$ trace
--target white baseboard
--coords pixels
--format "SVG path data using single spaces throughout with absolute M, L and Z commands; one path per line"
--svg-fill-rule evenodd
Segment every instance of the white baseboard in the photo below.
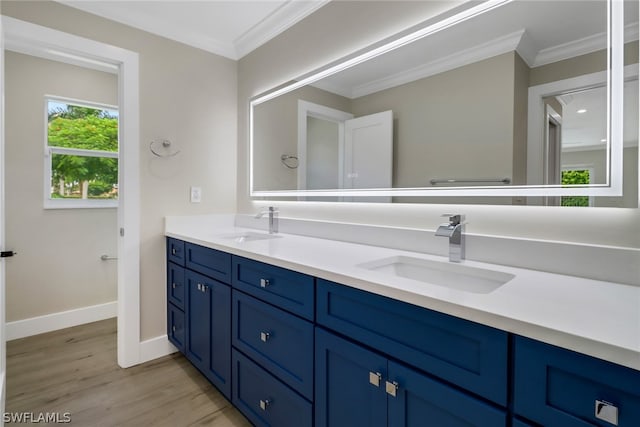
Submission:
M 168 355 L 178 351 L 168 340 L 167 334 L 143 341 L 140 344 L 140 353 L 139 351 L 140 358 L 139 363 L 142 363 Z
M 8 341 L 57 330 L 106 319 L 116 317 L 117 315 L 117 301 L 113 302 L 75 309 L 6 323 L 6 340 Z

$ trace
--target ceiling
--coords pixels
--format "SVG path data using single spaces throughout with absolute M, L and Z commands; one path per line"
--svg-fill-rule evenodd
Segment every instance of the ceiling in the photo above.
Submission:
M 321 7 L 331 0 L 140 0 L 136 1 L 122 0 L 56 0 L 65 5 L 189 45 L 233 59 L 239 59 L 276 36 Z

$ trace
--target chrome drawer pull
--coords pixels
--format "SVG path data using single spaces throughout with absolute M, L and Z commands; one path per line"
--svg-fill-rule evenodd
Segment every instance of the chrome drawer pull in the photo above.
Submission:
M 398 383 L 394 381 L 395 382 L 392 382 L 386 381 L 386 393 L 394 397 L 396 397 L 397 392 L 398 388 Z
M 260 280 L 260 287 L 265 288 L 270 285 L 270 280 L 268 279 L 263 279 L 265 278 L 261 279 Z
M 261 399 L 259 404 L 261 409 L 261 410 L 266 411 L 271 404 L 271 400 L 267 399 L 263 400 Z
M 176 283 L 174 283 L 176 282 L 172 283 L 172 288 L 175 289 L 176 289 Z
M 595 416 L 596 418 L 607 422 L 613 425 L 618 425 L 618 408 L 611 403 L 606 401 L 600 400 L 595 400 Z
M 261 332 L 260 335 L 260 339 L 261 341 L 266 343 L 268 341 L 271 336 L 269 332 Z
M 176 249 L 174 248 L 172 248 L 172 255 L 175 255 L 176 253 Z
M 175 332 L 176 332 L 176 327 L 174 324 L 172 327 L 172 331 Z
M 380 381 L 382 380 L 382 376 L 381 373 L 377 372 L 369 372 L 369 380 L 370 384 L 375 385 L 373 386 L 379 387 L 380 385 Z

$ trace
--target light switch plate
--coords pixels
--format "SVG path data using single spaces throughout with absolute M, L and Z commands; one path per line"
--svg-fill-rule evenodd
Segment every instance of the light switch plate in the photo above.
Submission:
M 201 201 L 202 195 L 202 191 L 201 187 L 197 187 L 193 186 L 190 189 L 190 199 L 191 203 L 200 203 Z

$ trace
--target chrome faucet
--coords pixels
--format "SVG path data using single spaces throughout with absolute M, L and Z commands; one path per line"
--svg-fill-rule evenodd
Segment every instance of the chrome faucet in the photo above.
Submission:
M 278 233 L 278 214 L 279 212 L 277 208 L 271 206 L 266 209 L 261 211 L 256 214 L 255 218 L 261 218 L 268 213 L 269 216 L 269 234 L 274 234 Z
M 464 215 L 456 214 L 444 214 L 443 217 L 449 217 L 449 222 L 440 225 L 436 231 L 435 236 L 449 237 L 449 261 L 454 262 L 461 262 L 465 257 L 465 250 L 463 228 Z

